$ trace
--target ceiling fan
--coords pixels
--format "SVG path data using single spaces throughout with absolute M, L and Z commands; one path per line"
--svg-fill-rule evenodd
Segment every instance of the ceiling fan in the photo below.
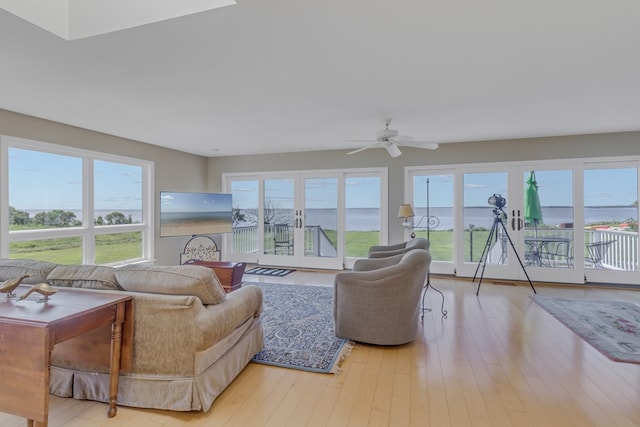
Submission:
M 399 148 L 399 146 L 409 146 L 418 148 L 436 150 L 439 144 L 426 142 L 414 141 L 412 137 L 404 135 L 400 135 L 397 130 L 389 128 L 392 119 L 386 119 L 385 122 L 386 128 L 377 132 L 375 140 L 349 140 L 349 142 L 373 142 L 373 144 L 365 146 L 356 150 L 346 153 L 349 155 L 353 154 L 372 148 L 377 148 L 381 147 L 386 149 L 391 157 L 399 157 L 402 153 Z

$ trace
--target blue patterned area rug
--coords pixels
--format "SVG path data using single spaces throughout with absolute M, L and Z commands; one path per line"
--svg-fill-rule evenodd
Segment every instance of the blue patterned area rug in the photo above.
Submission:
M 262 315 L 265 337 L 265 348 L 253 358 L 253 362 L 320 373 L 338 373 L 341 362 L 351 350 L 351 344 L 346 340 L 335 336 L 333 313 L 333 287 L 259 283 L 249 283 L 258 286 L 263 290 L 264 311 Z
M 631 363 L 640 363 L 640 305 L 628 302 L 579 300 L 533 296 L 533 300 L 557 319 L 599 351 L 612 360 Z

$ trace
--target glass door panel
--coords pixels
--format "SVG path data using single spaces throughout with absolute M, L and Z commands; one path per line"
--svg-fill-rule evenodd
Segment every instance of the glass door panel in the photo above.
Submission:
M 345 200 L 345 256 L 349 258 L 367 258 L 369 246 L 378 245 L 381 241 L 381 178 L 377 176 L 346 176 L 344 188 Z
M 275 178 L 263 180 L 264 189 L 262 219 L 262 223 L 264 228 L 263 235 L 263 252 L 265 262 L 277 264 L 277 258 L 288 257 L 294 256 L 295 238 L 295 232 L 294 217 L 296 216 L 295 203 L 295 178 Z
M 637 275 L 630 272 L 638 272 L 638 171 L 636 167 L 604 167 L 584 170 L 584 246 L 576 251 L 576 259 L 582 253 L 586 281 L 600 282 L 637 283 Z
M 515 266 L 519 267 L 512 250 L 507 229 L 511 229 L 517 220 L 514 216 L 508 218 L 509 204 L 510 172 L 504 171 L 495 171 L 463 173 L 462 177 L 463 195 L 463 206 L 461 222 L 464 228 L 464 233 L 458 233 L 458 241 L 462 240 L 459 257 L 465 261 L 458 265 L 458 274 L 469 277 L 478 276 L 498 278 L 514 278 L 519 277 Z
M 303 208 L 304 216 L 299 218 L 297 224 L 298 232 L 302 233 L 300 240 L 304 242 L 304 248 L 300 251 L 304 258 L 300 261 L 302 266 L 325 268 L 342 268 L 342 263 L 340 231 L 339 214 L 339 180 L 337 176 L 328 177 L 303 177 L 303 183 L 304 193 L 302 197 L 304 204 Z
M 230 183 L 230 191 L 232 195 L 233 211 L 233 219 L 232 232 L 230 236 L 224 236 L 230 240 L 229 248 L 232 254 L 228 259 L 246 262 L 257 262 L 257 257 L 259 249 L 259 220 L 260 216 L 259 201 L 259 181 L 256 179 L 233 179 Z
M 413 221 L 413 231 L 416 237 L 423 237 L 430 241 L 430 250 L 432 257 L 432 271 L 439 273 L 452 273 L 454 257 L 454 174 L 427 174 L 423 172 L 413 176 L 413 191 L 412 202 L 415 214 Z
M 533 279 L 544 281 L 553 281 L 580 282 L 580 273 L 575 272 L 574 254 L 575 238 L 574 229 L 575 219 L 574 196 L 574 172 L 570 169 L 554 170 L 536 169 L 521 170 L 521 180 L 523 199 L 521 209 L 523 248 L 521 255 L 527 270 Z

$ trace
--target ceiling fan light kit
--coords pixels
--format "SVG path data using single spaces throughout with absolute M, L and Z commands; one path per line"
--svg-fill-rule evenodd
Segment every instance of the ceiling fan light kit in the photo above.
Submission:
M 404 135 L 400 135 L 397 130 L 388 128 L 392 120 L 388 118 L 385 122 L 385 129 L 381 130 L 376 133 L 376 140 L 350 140 L 350 142 L 371 142 L 373 144 L 348 152 L 348 155 L 354 154 L 371 148 L 377 148 L 382 147 L 386 149 L 390 156 L 394 158 L 400 156 L 402 153 L 398 146 L 409 146 L 417 148 L 434 150 L 438 148 L 438 144 L 426 142 L 414 141 L 412 137 Z

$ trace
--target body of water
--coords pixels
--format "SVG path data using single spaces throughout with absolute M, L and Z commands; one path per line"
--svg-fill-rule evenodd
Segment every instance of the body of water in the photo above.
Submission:
M 586 207 L 585 212 L 585 225 L 603 222 L 624 221 L 630 218 L 637 219 L 637 209 L 633 207 Z M 351 208 L 346 210 L 346 229 L 350 231 L 363 231 L 380 230 L 379 209 L 369 208 Z M 465 228 L 472 224 L 476 227 L 491 228 L 494 218 L 491 206 L 465 208 L 464 219 Z M 325 229 L 336 229 L 336 209 L 306 209 L 306 225 L 319 225 Z M 543 224 L 551 226 L 574 222 L 573 217 L 574 209 L 567 207 L 543 207 Z M 439 224 L 436 230 L 446 230 L 453 229 L 453 208 L 432 207 L 429 211 L 430 215 L 438 218 Z M 142 220 L 141 210 L 125 210 L 115 210 L 122 213 L 127 217 L 131 215 L 134 223 Z M 283 210 L 276 215 L 277 222 L 293 223 L 293 218 L 289 211 Z M 427 216 L 426 208 L 416 208 L 415 224 L 419 221 L 422 216 Z M 105 217 L 115 209 L 95 210 L 95 216 Z M 36 214 L 47 210 L 27 210 L 32 218 Z M 69 210 L 75 213 L 78 219 L 82 219 L 81 210 Z M 426 218 L 421 225 L 426 225 Z M 391 221 L 395 220 L 395 215 L 392 216 Z M 509 215 L 510 210 L 504 209 Z
M 346 231 L 367 231 L 380 230 L 379 209 L 367 208 L 352 208 L 346 210 Z M 585 225 L 603 222 L 624 221 L 630 218 L 637 219 L 637 209 L 633 207 L 586 207 L 585 212 Z M 493 208 L 488 207 L 472 207 L 464 209 L 464 225 L 466 229 L 471 223 L 476 227 L 491 228 L 494 220 Z M 336 229 L 336 209 L 306 209 L 306 225 L 319 225 L 325 229 Z M 573 223 L 574 208 L 566 207 L 543 207 L 543 225 L 556 226 L 562 224 Z M 453 208 L 444 208 L 436 207 L 429 210 L 429 214 L 438 218 L 439 224 L 436 230 L 448 230 L 453 229 Z M 426 208 L 417 208 L 414 220 L 417 225 L 421 217 L 427 214 Z M 287 213 L 283 211 L 279 222 L 286 222 Z M 426 218 L 420 226 L 427 226 Z M 510 215 L 511 211 L 505 208 L 505 212 Z

